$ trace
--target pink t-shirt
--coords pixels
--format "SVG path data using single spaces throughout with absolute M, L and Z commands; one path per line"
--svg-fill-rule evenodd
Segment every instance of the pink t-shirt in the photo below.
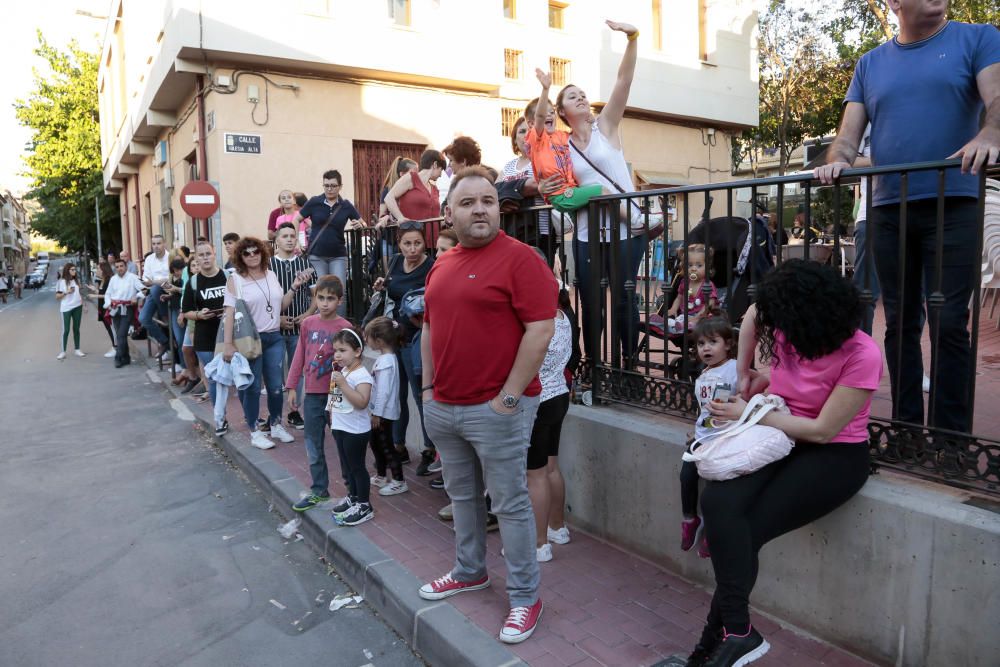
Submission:
M 872 338 L 859 329 L 837 351 L 815 360 L 801 359 L 779 330 L 775 332 L 775 356 L 778 363 L 771 370 L 769 392 L 783 397 L 792 415 L 816 419 L 834 388 L 838 385 L 858 389 L 875 390 L 879 387 L 883 372 L 882 352 Z M 870 413 L 871 401 L 870 396 L 860 411 L 832 441 L 847 443 L 863 442 L 868 439 L 867 425 Z

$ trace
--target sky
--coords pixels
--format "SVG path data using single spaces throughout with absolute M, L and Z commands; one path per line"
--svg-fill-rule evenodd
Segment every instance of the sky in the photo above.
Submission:
M 25 169 L 23 157 L 30 134 L 16 119 L 14 107 L 15 100 L 26 98 L 32 89 L 33 68 L 45 65 L 33 53 L 37 45 L 36 31 L 41 29 L 47 40 L 55 46 L 64 47 L 73 37 L 84 46 L 98 51 L 105 26 L 104 21 L 75 14 L 79 10 L 101 16 L 106 15 L 111 0 L 18 0 L 4 5 L 3 37 L 0 41 L 0 62 L 4 62 L 4 85 L 0 90 L 0 191 L 9 190 L 18 195 L 28 188 L 29 182 L 21 173 Z

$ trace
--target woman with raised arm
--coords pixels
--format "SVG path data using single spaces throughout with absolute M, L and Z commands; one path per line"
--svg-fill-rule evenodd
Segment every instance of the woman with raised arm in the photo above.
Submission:
M 572 84 L 563 87 L 556 99 L 556 113 L 571 128 L 570 149 L 573 171 L 580 183 L 599 183 L 609 192 L 634 192 L 635 188 L 623 152 L 620 129 L 636 66 L 638 29 L 633 25 L 608 20 L 607 25 L 611 30 L 624 33 L 627 38 L 626 47 L 610 97 L 599 115 L 595 117 L 585 91 Z M 622 242 L 620 246 L 621 258 L 615 275 L 609 276 L 611 288 L 618 292 L 614 317 L 619 330 L 625 359 L 631 358 L 638 345 L 639 313 L 634 291 L 635 280 L 648 240 L 645 230 L 645 215 L 638 210 L 639 201 L 635 200 L 629 219 L 622 221 L 617 232 Z M 588 287 L 593 271 L 609 272 L 612 233 L 610 220 L 602 219 L 599 239 L 590 239 L 586 211 L 581 209 L 577 214 L 577 234 L 573 250 L 582 303 L 585 349 L 590 359 L 597 350 L 590 349 L 588 324 L 595 304 L 590 304 L 591 295 Z M 590 242 L 601 242 L 604 267 L 590 267 Z M 542 189 L 544 193 L 558 192 L 562 184 Z M 650 219 L 650 226 L 655 226 L 662 218 Z

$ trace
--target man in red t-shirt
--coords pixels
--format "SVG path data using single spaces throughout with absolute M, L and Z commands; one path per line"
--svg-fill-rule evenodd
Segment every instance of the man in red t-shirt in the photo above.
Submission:
M 489 488 L 493 513 L 498 517 L 508 571 L 507 586 L 511 609 L 498 638 L 507 643 L 519 643 L 532 635 L 542 610 L 533 516 L 526 481 L 526 456 L 540 392 L 538 372 L 554 330 L 558 287 L 551 271 L 533 249 L 501 232 L 498 196 L 489 173 L 479 166 L 462 170 L 452 181 L 447 207 L 461 244 L 439 258 L 427 277 L 421 347 L 425 428 L 440 452 L 446 489 L 452 501 L 456 542 L 456 562 L 452 571 L 420 588 L 421 598 L 435 600 L 490 585 L 485 563 L 487 510 L 483 492 Z

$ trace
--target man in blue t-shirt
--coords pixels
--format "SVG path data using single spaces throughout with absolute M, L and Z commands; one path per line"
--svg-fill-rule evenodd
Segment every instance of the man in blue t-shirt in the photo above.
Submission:
M 973 25 L 947 21 L 947 3 L 936 6 L 914 0 L 889 0 L 901 26 L 898 36 L 861 57 L 848 91 L 840 130 L 829 152 L 828 164 L 817 169 L 814 176 L 826 184 L 833 183 L 855 160 L 865 126 L 871 121 L 871 163 L 878 166 L 962 158 L 961 168 L 945 169 L 942 272 L 937 276 L 939 170 L 910 172 L 905 188 L 906 216 L 901 222 L 902 181 L 898 174 L 874 177 L 869 228 L 886 317 L 885 345 L 894 398 L 894 417 L 905 422 L 924 423 L 922 387 L 923 360 L 920 341 L 922 326 L 922 285 L 926 283 L 932 344 L 937 351 L 937 368 L 931 369 L 933 378 L 929 425 L 965 432 L 970 430 L 972 407 L 967 395 L 974 374 L 968 327 L 968 305 L 978 272 L 977 244 L 979 176 L 985 165 L 996 162 L 1000 153 L 1000 31 L 989 25 Z M 900 256 L 900 223 L 905 224 L 905 254 Z M 943 306 L 934 304 L 936 293 L 944 297 Z M 899 281 L 901 262 L 905 279 Z

